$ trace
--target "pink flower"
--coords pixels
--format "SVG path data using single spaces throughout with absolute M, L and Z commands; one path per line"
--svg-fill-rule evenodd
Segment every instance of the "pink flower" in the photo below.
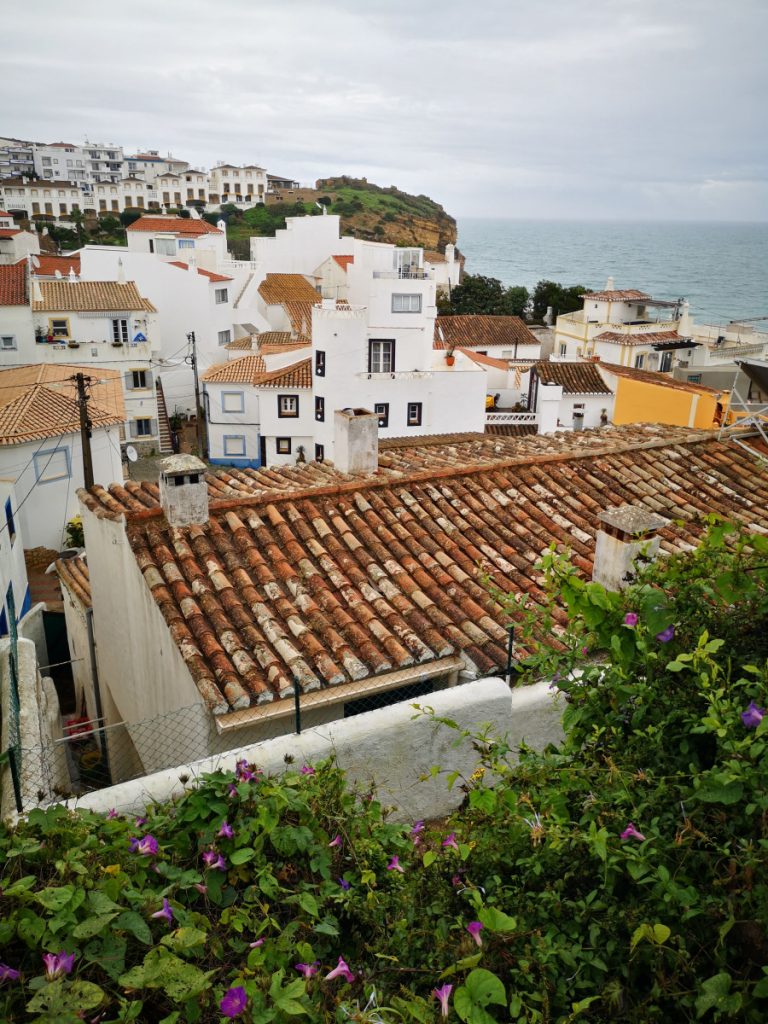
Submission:
M 249 948 L 259 948 L 264 944 L 265 940 L 264 938 L 259 938 L 249 944 Z
M 628 612 L 625 616 L 623 621 L 626 626 L 630 627 L 634 627 L 638 624 L 639 618 L 638 614 L 634 612 Z
M 341 848 L 343 845 L 343 838 L 338 833 L 331 842 L 329 842 L 328 846 L 334 848 Z
M 144 817 L 137 817 L 135 820 L 135 824 L 137 828 L 143 827 L 146 823 L 147 819 Z
M 415 821 L 410 831 L 410 836 L 413 837 L 417 836 L 423 831 L 425 827 L 424 820 L 419 820 Z
M 661 643 L 666 643 L 672 640 L 675 635 L 675 629 L 674 625 L 670 625 L 663 630 L 656 634 L 655 639 Z
M 584 657 L 588 654 L 588 650 L 589 650 L 587 646 L 583 646 L 581 649 L 581 653 Z
M 227 991 L 221 1000 L 219 1005 L 222 1013 L 225 1017 L 233 1018 L 239 1015 L 245 1010 L 247 1003 L 247 994 L 243 986 L 234 986 Z
M 339 957 L 337 966 L 325 976 L 325 980 L 331 980 L 340 976 L 344 977 L 347 982 L 350 983 L 354 982 L 355 975 L 350 969 L 342 957 Z
M 639 841 L 644 841 L 646 837 L 636 829 L 632 822 L 629 822 L 627 826 L 620 836 L 621 840 L 635 839 Z
M 458 850 L 458 845 L 456 841 L 455 832 L 451 832 L 442 842 L 442 847 L 447 848 L 449 847 Z
M 745 711 L 741 713 L 741 718 L 744 725 L 747 729 L 757 728 L 760 724 L 765 714 L 765 709 L 761 709 L 754 701 L 750 701 L 749 705 Z
M 157 854 L 159 849 L 158 842 L 151 834 L 148 834 L 140 839 L 133 838 L 129 839 L 129 850 L 143 856 L 152 856 Z
M 470 934 L 478 946 L 482 946 L 482 940 L 480 933 L 484 927 L 482 923 L 478 921 L 474 921 L 469 923 L 466 927 L 466 929 Z
M 320 960 L 316 960 L 312 964 L 298 963 L 294 965 L 296 970 L 305 978 L 309 978 L 313 976 L 318 972 Z
M 207 885 L 200 883 L 194 883 L 194 888 L 200 893 L 204 895 L 208 893 L 208 889 Z
M 433 990 L 432 995 L 439 1001 L 441 1008 L 441 1016 L 447 1017 L 449 1012 L 449 1002 L 450 996 L 453 986 L 447 983 L 442 986 Z
M 46 966 L 46 976 L 47 980 L 53 980 L 63 975 L 71 973 L 74 963 L 74 954 L 67 954 L 64 950 L 57 954 L 44 954 L 43 959 Z
M 216 836 L 223 838 L 232 839 L 234 835 L 234 831 L 230 825 L 224 820 Z
M 106 816 L 107 820 L 115 819 L 119 817 L 117 810 L 113 806 L 108 812 Z
M 312 776 L 316 774 L 314 767 L 310 766 L 311 765 L 304 764 L 300 770 L 300 774 L 307 776 Z
M 226 871 L 227 869 L 227 865 L 225 860 L 222 855 L 213 850 L 208 850 L 203 853 L 202 858 L 205 864 L 208 869 Z
M 0 964 L 0 982 L 5 980 L 12 981 L 18 980 L 20 976 L 20 971 L 16 970 L 5 964 Z
M 400 865 L 398 856 L 393 856 L 387 866 L 387 871 L 396 871 L 401 873 L 405 873 L 404 868 Z
M 463 885 L 463 880 L 458 874 L 454 874 L 451 879 L 451 886 L 456 887 Z
M 151 917 L 155 919 L 163 918 L 170 924 L 173 919 L 173 913 L 169 902 L 167 898 L 163 898 L 163 905 L 162 909 L 152 914 Z
M 233 783 L 230 783 L 228 787 L 228 796 L 231 797 L 237 796 L 238 794 L 237 786 Z

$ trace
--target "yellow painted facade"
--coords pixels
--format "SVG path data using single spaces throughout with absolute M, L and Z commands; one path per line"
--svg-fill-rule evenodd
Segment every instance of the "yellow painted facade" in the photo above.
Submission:
M 685 391 L 662 385 L 617 376 L 613 423 L 617 425 L 632 423 L 656 423 L 710 429 L 716 426 L 715 417 L 718 398 L 715 393 Z M 610 367 L 606 365 L 605 369 L 609 371 Z

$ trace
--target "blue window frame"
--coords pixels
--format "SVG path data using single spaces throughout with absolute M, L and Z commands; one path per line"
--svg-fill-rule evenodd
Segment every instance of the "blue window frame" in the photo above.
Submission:
M 244 457 L 246 454 L 246 439 L 244 435 L 224 435 L 223 440 L 223 451 L 225 456 L 238 457 Z
M 185 249 L 194 248 L 195 244 L 193 240 L 185 239 L 178 239 L 177 245 L 179 249 Z
M 39 484 L 53 482 L 71 477 L 71 457 L 69 448 L 62 447 L 42 450 L 36 453 L 33 458 L 36 481 Z
M 12 545 L 16 535 L 15 521 L 13 514 L 11 498 L 8 498 L 5 503 L 5 515 L 9 538 L 11 545 Z
M 224 391 L 221 395 L 221 400 L 222 412 L 229 413 L 244 413 L 244 392 L 240 391 Z

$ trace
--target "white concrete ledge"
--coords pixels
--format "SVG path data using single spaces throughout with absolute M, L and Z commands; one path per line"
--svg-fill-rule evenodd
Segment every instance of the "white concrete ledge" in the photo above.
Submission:
M 66 803 L 71 808 L 85 808 L 104 813 L 113 808 L 124 813 L 140 813 L 152 802 L 164 802 L 195 786 L 201 776 L 220 770 L 233 772 L 240 757 L 258 765 L 269 775 L 286 771 L 285 755 L 290 755 L 296 768 L 334 755 L 352 785 L 365 788 L 373 784 L 382 803 L 392 809 L 391 815 L 396 821 L 439 817 L 457 809 L 464 795 L 458 785 L 449 791 L 443 776 L 429 777 L 430 769 L 436 765 L 468 777 L 478 764 L 479 756 L 470 739 L 462 739 L 460 733 L 416 712 L 413 699 L 382 709 L 232 751 L 98 791 Z M 510 691 L 504 680 L 489 678 L 436 692 L 415 703 L 432 708 L 436 716 L 454 720 L 460 729 L 476 733 L 488 724 L 494 737 L 507 736 L 513 748 L 521 743 L 539 749 L 562 738 L 562 698 L 545 682 Z

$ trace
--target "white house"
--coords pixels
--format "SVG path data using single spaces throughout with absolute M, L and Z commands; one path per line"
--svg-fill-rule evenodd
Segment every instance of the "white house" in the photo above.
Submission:
M 74 376 L 80 372 L 90 378 L 88 412 L 92 425 L 91 449 L 95 482 L 104 485 L 122 477 L 120 434 L 125 418 L 120 375 L 115 371 L 100 369 L 97 376 L 88 365 L 40 365 L 0 369 L 0 479 L 13 480 L 16 492 L 15 521 L 20 522 L 25 543 L 31 547 L 40 546 L 56 549 L 61 548 L 65 525 L 78 511 L 77 490 L 84 482 L 79 406 Z
M 164 175 L 169 174 L 179 175 L 186 171 L 189 166 L 188 162 L 173 157 L 170 153 L 165 157 L 160 156 L 159 152 L 155 149 L 124 156 L 124 170 L 131 176 L 141 175 L 147 183 L 154 184 Z
M 267 175 L 265 169 L 255 165 L 238 166 L 221 163 L 209 170 L 208 179 L 208 202 L 214 208 L 226 203 L 232 203 L 245 209 L 264 202 L 267 189 Z
M 528 409 L 538 415 L 538 433 L 550 433 L 558 429 L 577 430 L 602 426 L 613 422 L 614 392 L 601 374 L 597 363 L 576 361 L 572 362 L 537 362 L 531 369 L 529 382 Z
M 127 227 L 128 248 L 129 252 L 152 253 L 167 259 L 180 259 L 186 262 L 194 255 L 199 266 L 216 272 L 219 263 L 227 259 L 226 234 L 223 226 L 214 226 L 199 218 L 191 216 L 187 218 L 157 215 L 144 215 Z
M 2 208 L 13 214 L 31 218 L 37 215 L 45 215 L 56 218 L 70 215 L 76 211 L 85 209 L 87 205 L 87 194 L 77 185 L 69 181 L 30 179 L 24 177 L 0 180 L 0 201 Z
M 458 347 L 472 350 L 478 354 L 511 362 L 532 362 L 541 358 L 541 342 L 520 317 L 473 314 L 451 316 L 440 316 L 435 320 L 434 343 L 436 350 L 450 351 Z
M 12 606 L 16 622 L 19 622 L 31 607 L 31 599 L 24 555 L 24 541 L 21 522 L 17 513 L 18 504 L 14 482 L 8 479 L 0 479 L 0 503 L 2 510 L 0 517 L 0 637 L 8 634 Z
M 29 254 L 39 254 L 40 250 L 38 237 L 36 233 L 23 230 L 16 225 L 11 215 L 3 210 L 0 210 L 0 265 L 14 264 Z
M 202 377 L 208 428 L 209 461 L 214 464 L 231 465 L 241 468 L 261 466 L 260 399 L 256 384 L 268 373 L 262 355 L 246 354 L 237 359 L 211 368 Z

